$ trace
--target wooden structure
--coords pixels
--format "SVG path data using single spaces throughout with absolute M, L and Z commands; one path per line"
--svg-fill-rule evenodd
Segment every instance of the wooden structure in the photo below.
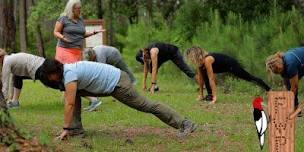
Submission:
M 269 151 L 272 152 L 294 152 L 295 148 L 294 143 L 295 145 L 295 118 L 290 119 L 290 115 L 294 112 L 294 96 L 292 92 L 290 91 L 270 91 L 268 94 L 268 105 L 269 123 L 268 127 L 269 145 Z
M 106 32 L 102 32 L 95 35 L 89 37 L 85 39 L 85 47 L 94 47 L 103 44 L 107 44 L 107 41 Z M 84 20 L 86 31 L 90 32 L 96 30 L 94 31 L 98 31 L 104 29 L 105 29 L 105 24 L 104 20 L 100 19 L 95 19 L 97 20 Z

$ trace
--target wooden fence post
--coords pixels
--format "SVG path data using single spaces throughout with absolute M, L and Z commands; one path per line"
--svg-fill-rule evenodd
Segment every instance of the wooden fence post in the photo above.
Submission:
M 292 92 L 290 91 L 270 91 L 268 94 L 268 100 L 269 128 L 269 151 L 272 152 L 294 152 L 295 146 L 294 147 L 295 139 L 295 118 L 291 119 L 290 120 L 290 116 L 294 111 L 294 96 Z

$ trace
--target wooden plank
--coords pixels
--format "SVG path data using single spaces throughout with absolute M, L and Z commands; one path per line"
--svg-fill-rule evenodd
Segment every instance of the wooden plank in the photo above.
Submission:
M 294 139 L 295 129 L 295 119 L 289 119 L 290 114 L 295 111 L 294 110 L 294 96 L 292 92 L 290 91 L 270 91 L 268 94 L 268 103 L 269 125 L 269 151 L 272 152 L 294 152 L 294 143 L 295 143 Z

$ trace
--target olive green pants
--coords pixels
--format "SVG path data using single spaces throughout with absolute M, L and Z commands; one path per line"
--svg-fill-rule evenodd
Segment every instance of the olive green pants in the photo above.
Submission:
M 82 90 L 80 90 L 77 92 L 74 111 L 74 116 L 73 125 L 70 127 L 74 127 L 77 128 L 81 126 L 82 128 L 81 119 L 81 96 L 93 96 L 97 97 L 106 96 L 112 96 L 117 99 L 117 100 L 130 107 L 138 110 L 143 112 L 150 113 L 154 115 L 162 121 L 168 125 L 177 129 L 181 128 L 182 121 L 185 119 L 180 116 L 180 115 L 170 108 L 158 102 L 153 102 L 142 96 L 137 92 L 131 83 L 129 77 L 126 73 L 122 71 L 120 79 L 113 92 L 109 94 L 95 94 Z

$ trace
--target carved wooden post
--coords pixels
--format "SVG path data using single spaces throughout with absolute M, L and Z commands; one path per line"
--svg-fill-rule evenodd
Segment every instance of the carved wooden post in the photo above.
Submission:
M 294 146 L 295 140 L 294 142 L 295 135 L 294 137 L 295 131 L 295 119 L 290 119 L 290 114 L 294 112 L 294 94 L 290 91 L 270 91 L 268 95 L 268 102 L 269 124 L 269 151 L 272 152 L 294 152 Z

